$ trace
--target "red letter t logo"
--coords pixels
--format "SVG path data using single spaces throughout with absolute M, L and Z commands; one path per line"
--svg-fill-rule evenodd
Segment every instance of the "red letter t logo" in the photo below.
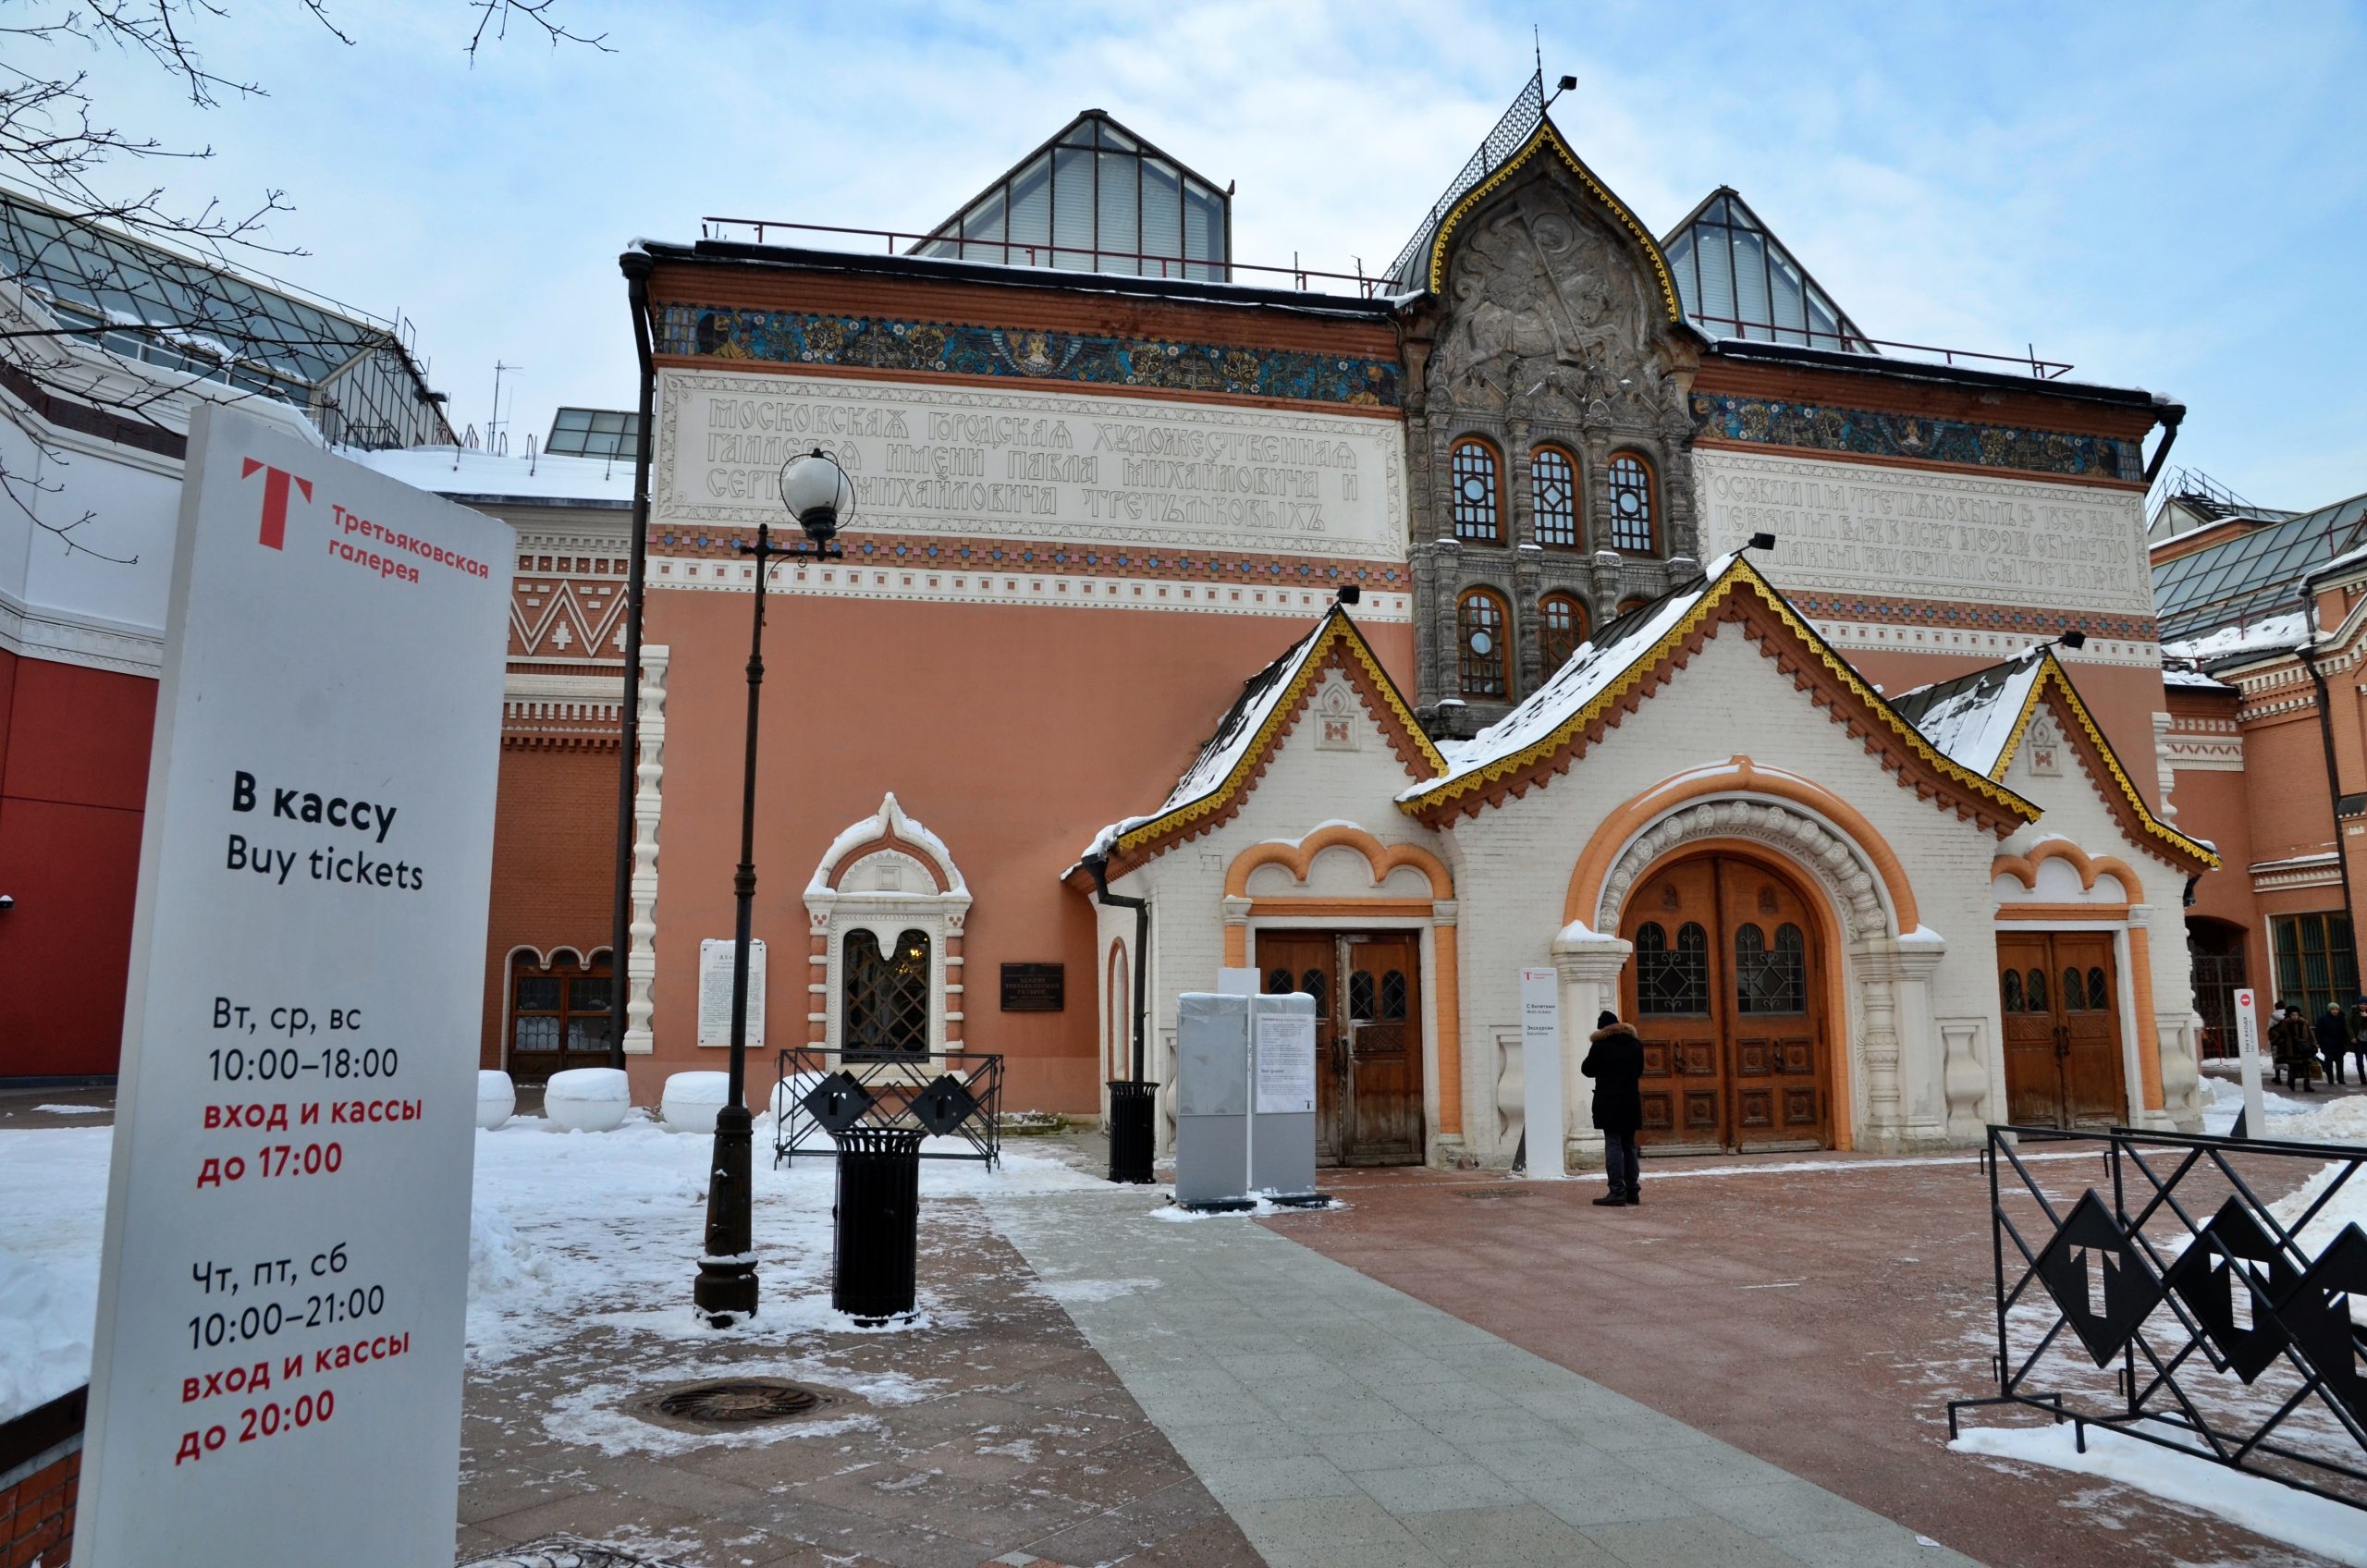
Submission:
M 283 549 L 290 482 L 309 503 L 313 495 L 311 481 L 252 459 L 245 459 L 243 462 L 241 479 L 251 477 L 260 470 L 267 475 L 261 519 L 260 544 L 274 549 Z

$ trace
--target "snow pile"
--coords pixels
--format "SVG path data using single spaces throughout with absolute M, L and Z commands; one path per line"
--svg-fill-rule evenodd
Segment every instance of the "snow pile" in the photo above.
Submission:
M 21 1415 L 71 1391 L 85 1379 L 91 1358 L 95 1291 L 94 1272 L 50 1264 L 0 1250 L 0 1325 L 5 1325 L 5 1343 L 0 1343 L 0 1420 Z
M 2044 668 L 2043 646 L 2035 646 L 2009 661 L 1947 684 L 1957 688 L 1927 697 L 1934 687 L 1919 687 L 1891 699 L 1894 706 L 1911 722 L 1932 746 L 1963 766 L 1986 778 L 1992 774 L 2018 725 Z
M 2260 618 L 2246 623 L 2221 627 L 2198 638 L 2163 644 L 2162 653 L 2165 659 L 2203 660 L 2233 654 L 2295 647 L 2308 641 L 2312 635 L 2308 616 L 2296 610 Z
M 2367 1533 L 2355 1508 L 2228 1468 L 2199 1455 L 2191 1457 L 2094 1427 L 2087 1427 L 2087 1452 L 2079 1452 L 2071 1424 L 2026 1427 L 1968 1428 L 1949 1445 L 1954 1452 L 2043 1465 L 2115 1481 L 2177 1504 L 2211 1513 L 2240 1527 L 2353 1568 L 2367 1568 Z
M 105 1126 L 17 1131 L 0 1134 L 0 1421 L 6 1421 L 70 1391 L 87 1379 L 95 1312 L 98 1256 L 113 1131 Z

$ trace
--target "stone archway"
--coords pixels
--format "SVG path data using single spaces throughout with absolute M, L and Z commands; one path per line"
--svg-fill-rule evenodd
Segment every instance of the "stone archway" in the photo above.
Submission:
M 1884 908 L 1880 874 L 1854 844 L 1820 820 L 1783 802 L 1728 798 L 1702 801 L 1670 813 L 1627 844 L 1605 877 L 1593 925 L 1598 931 L 1617 929 L 1625 902 L 1644 873 L 1670 852 L 1690 842 L 1708 838 L 1738 838 L 1769 845 L 1817 883 L 1830 899 L 1846 937 L 1854 942 L 1896 933 L 1890 913 Z

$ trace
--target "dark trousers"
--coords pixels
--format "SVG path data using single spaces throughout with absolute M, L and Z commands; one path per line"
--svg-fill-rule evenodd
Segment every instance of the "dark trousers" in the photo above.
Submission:
M 1604 1134 L 1608 1182 L 1614 1194 L 1636 1191 L 1639 1182 L 1639 1159 L 1636 1132 L 1632 1130 L 1621 1132 L 1605 1130 Z

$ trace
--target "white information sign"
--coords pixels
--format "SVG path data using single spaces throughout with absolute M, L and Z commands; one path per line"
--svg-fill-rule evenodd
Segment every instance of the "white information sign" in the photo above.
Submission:
M 1311 1015 L 1298 1016 L 1268 1014 L 1257 1017 L 1255 1078 L 1255 1109 L 1257 1114 L 1306 1114 L 1316 1109 L 1316 1021 Z
M 2264 1133 L 2264 1111 L 2261 1060 L 2261 1042 L 2255 990 L 2248 987 L 2234 990 L 2240 1075 L 2247 1134 L 2257 1139 Z
M 1220 967 L 1217 994 L 1227 995 L 1254 996 L 1259 994 L 1262 977 L 1260 971 L 1254 967 Z
M 700 943 L 697 1045 L 703 1047 L 727 1047 L 730 1044 L 731 1001 L 735 964 L 735 941 L 729 938 L 707 938 Z M 752 1049 L 765 1044 L 766 948 L 763 938 L 751 938 L 746 1045 Z
M 1564 1176 L 1565 1129 L 1558 974 L 1551 968 L 1525 968 L 1520 973 L 1527 1173 L 1531 1179 L 1558 1180 Z
M 346 461 L 251 415 L 200 405 L 189 443 L 143 829 L 74 1562 L 92 1568 L 277 1562 L 399 1568 L 450 1560 L 456 1515 L 475 1084 L 513 538 L 508 527 Z

